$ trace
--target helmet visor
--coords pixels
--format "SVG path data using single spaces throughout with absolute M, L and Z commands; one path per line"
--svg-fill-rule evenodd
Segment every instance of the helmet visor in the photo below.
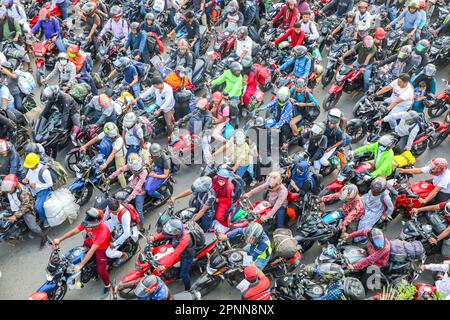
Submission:
M 372 237 L 371 240 L 372 243 L 375 248 L 380 249 L 384 248 L 385 243 L 385 239 L 383 235 L 376 235 Z

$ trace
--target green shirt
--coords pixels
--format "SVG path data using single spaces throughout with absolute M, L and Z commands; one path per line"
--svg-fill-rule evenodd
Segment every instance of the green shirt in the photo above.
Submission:
M 379 154 L 378 147 L 378 142 L 372 144 L 364 146 L 359 148 L 354 151 L 357 154 L 368 152 L 372 153 L 374 157 L 375 170 L 372 172 L 371 177 L 373 179 L 381 175 L 387 177 L 391 175 L 393 170 L 393 161 L 394 153 L 392 149 L 386 151 Z
M 357 54 L 357 62 L 362 65 L 364 65 L 366 59 L 369 54 L 372 55 L 372 56 L 368 64 L 372 63 L 377 50 L 376 46 L 374 45 L 370 48 L 366 48 L 361 41 L 355 45 L 354 49 Z
M 22 35 L 22 34 L 19 22 L 17 19 L 11 18 L 9 18 L 13 20 L 13 25 L 14 23 L 15 30 L 9 30 L 9 27 L 8 18 L 5 18 L 2 24 L 0 24 L 0 28 L 2 28 L 3 32 L 3 39 L 9 39 L 10 37 L 10 32 L 15 31 L 16 31 L 16 34 Z
M 216 79 L 211 82 L 213 86 L 219 85 L 225 82 L 226 86 L 223 92 L 227 94 L 231 97 L 239 97 L 242 95 L 243 85 L 243 79 L 242 75 L 236 76 L 229 70 L 226 70 L 220 77 Z

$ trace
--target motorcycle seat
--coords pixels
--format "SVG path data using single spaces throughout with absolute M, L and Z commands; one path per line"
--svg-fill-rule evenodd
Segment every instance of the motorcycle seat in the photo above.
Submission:
M 205 245 L 198 250 L 197 249 L 197 253 L 203 251 L 205 249 L 215 241 L 216 241 L 216 238 L 215 233 L 207 232 L 205 234 Z

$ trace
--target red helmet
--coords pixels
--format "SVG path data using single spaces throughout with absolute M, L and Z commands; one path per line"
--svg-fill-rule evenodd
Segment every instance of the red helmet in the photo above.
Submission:
M 244 273 L 245 279 L 249 281 L 249 282 L 253 282 L 256 281 L 258 274 L 258 270 L 256 266 L 254 265 L 249 265 L 251 266 L 247 266 L 244 270 Z
M 421 10 L 425 9 L 426 5 L 426 3 L 427 2 L 423 1 L 419 3 L 421 4 L 420 5 L 419 10 Z
M 221 93 L 222 92 L 217 91 L 212 94 L 211 99 L 214 103 L 220 103 L 222 101 L 223 97 Z
M 121 17 L 123 12 L 122 8 L 116 5 L 111 7 L 110 14 L 111 18 L 116 18 Z
M 385 38 L 386 34 L 385 30 L 382 28 L 376 28 L 374 36 L 379 40 L 381 40 Z
M 430 172 L 431 175 L 437 176 L 441 174 L 447 169 L 448 165 L 448 163 L 446 159 L 442 158 L 434 158 L 436 159 L 432 159 L 429 164 Z
M 197 108 L 201 110 L 208 110 L 209 108 L 209 103 L 207 99 L 206 98 L 203 98 L 199 99 L 196 105 Z
M 368 3 L 364 1 L 362 3 L 361 1 L 358 5 L 358 8 L 368 8 Z
M 189 49 L 189 43 L 184 39 L 180 39 L 178 42 L 177 47 L 178 45 L 178 49 L 187 49 L 185 50 Z
M 110 105 L 111 101 L 110 97 L 107 95 L 103 93 L 98 96 L 98 103 L 102 108 L 106 108 Z
M 41 10 L 40 8 L 39 15 L 39 19 L 45 19 L 50 17 L 50 13 L 46 8 L 42 8 Z
M 17 176 L 14 174 L 10 174 L 5 176 L 1 183 L 1 191 L 4 192 L 9 192 L 13 190 L 13 188 L 17 188 L 19 184 L 19 182 Z

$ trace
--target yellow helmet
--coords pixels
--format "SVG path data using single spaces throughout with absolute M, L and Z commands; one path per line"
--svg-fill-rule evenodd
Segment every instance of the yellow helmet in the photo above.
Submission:
M 24 167 L 28 169 L 34 168 L 38 163 L 39 165 L 40 160 L 39 155 L 35 153 L 29 153 L 26 157 L 24 163 Z

